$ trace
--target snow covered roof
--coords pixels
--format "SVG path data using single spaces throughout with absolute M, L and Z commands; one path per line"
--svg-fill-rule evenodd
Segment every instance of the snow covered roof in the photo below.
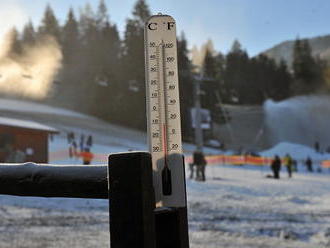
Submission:
M 33 121 L 30 121 L 17 119 L 2 117 L 0 117 L 0 126 L 5 126 L 18 127 L 27 129 L 31 129 L 44 131 L 49 132 L 58 132 L 58 130 L 49 126 L 44 125 Z

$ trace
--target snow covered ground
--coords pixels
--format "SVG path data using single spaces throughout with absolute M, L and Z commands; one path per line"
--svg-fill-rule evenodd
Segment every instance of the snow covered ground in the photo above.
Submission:
M 266 171 L 251 170 L 239 168 L 214 166 L 214 168 L 208 168 L 208 175 L 215 175 L 214 180 L 211 176 L 206 184 L 188 180 L 189 217 L 192 242 L 203 243 L 194 247 L 330 247 L 330 237 L 326 238 L 324 234 L 330 230 L 330 187 L 329 174 L 324 175 L 303 173 L 294 175 L 294 179 L 288 179 L 286 173 L 282 173 L 282 180 L 265 179 Z M 210 237 L 214 241 L 207 243 L 206 237 Z
M 187 179 L 190 239 L 192 248 L 233 247 L 237 248 L 256 247 L 300 247 L 305 248 L 330 247 L 330 174 L 326 170 L 322 173 L 312 173 L 302 172 L 295 174 L 292 179 L 288 179 L 284 169 L 280 180 L 269 179 L 265 176 L 270 173 L 269 168 L 251 167 L 243 166 L 241 167 L 216 165 L 207 167 L 207 179 L 205 183 Z M 105 247 L 109 246 L 108 204 L 107 200 L 75 199 L 55 198 L 51 199 L 43 198 L 0 196 L 0 247 Z M 136 144 L 124 149 L 125 139 L 122 146 L 109 147 L 101 145 L 95 145 L 93 149 L 96 153 L 105 155 L 109 152 L 124 151 L 132 148 L 142 148 L 143 144 Z M 273 156 L 274 151 L 282 156 L 281 151 L 286 152 L 296 150 L 295 156 L 299 155 L 297 145 L 285 143 L 263 153 Z M 53 153 L 67 146 L 64 137 L 57 137 L 50 147 Z M 322 156 L 308 148 L 301 147 L 302 159 L 306 154 L 306 148 L 312 157 Z M 61 159 L 50 162 L 67 163 L 80 163 L 80 160 Z M 301 164 L 299 170 L 303 172 Z M 102 163 L 102 155 L 99 163 Z
M 266 247 L 287 248 L 317 248 L 330 247 L 330 173 L 327 169 L 323 169 L 322 173 L 309 173 L 305 171 L 304 166 L 301 162 L 298 168 L 299 172 L 295 174 L 292 179 L 288 179 L 286 172 L 283 168 L 280 180 L 265 178 L 270 172 L 269 167 L 235 166 L 216 165 L 207 167 L 207 182 L 198 182 L 187 178 L 188 207 L 190 244 L 192 248 L 216 248 L 220 247 L 235 248 Z M 18 197 L 0 195 L 0 248 L 37 247 L 109 247 L 108 200 Z M 113 126 L 103 126 L 98 122 L 87 126 L 75 127 L 74 131 L 79 135 L 84 132 L 93 134 L 96 144 L 91 148 L 96 156 L 94 163 L 106 163 L 106 157 L 111 152 L 119 152 L 131 150 L 146 150 L 145 137 L 143 133 L 128 130 Z M 62 123 L 56 122 L 55 127 L 62 131 L 61 135 L 55 137 L 54 141 L 50 143 L 50 158 L 52 163 L 67 164 L 81 163 L 80 159 L 69 159 L 68 154 L 68 145 L 66 139 L 65 132 L 73 130 L 73 124 Z M 301 161 L 310 155 L 314 161 L 330 158 L 329 154 L 318 154 L 311 148 L 295 144 L 283 143 L 261 153 L 265 156 L 284 155 L 289 152 L 293 157 Z M 194 145 L 185 144 L 186 155 L 193 151 Z M 218 153 L 213 149 L 206 149 L 207 153 Z M 63 111 L 59 110 L 58 115 Z

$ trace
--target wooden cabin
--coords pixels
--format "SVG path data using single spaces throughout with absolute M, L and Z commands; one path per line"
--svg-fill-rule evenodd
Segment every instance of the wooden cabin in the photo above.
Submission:
M 48 144 L 49 136 L 58 133 L 56 129 L 36 122 L 3 117 L 0 117 L 0 163 L 9 162 L 17 162 L 9 160 L 8 159 L 9 154 L 12 154 L 12 151 L 19 151 L 21 155 L 23 151 L 25 155 L 25 162 L 48 163 Z

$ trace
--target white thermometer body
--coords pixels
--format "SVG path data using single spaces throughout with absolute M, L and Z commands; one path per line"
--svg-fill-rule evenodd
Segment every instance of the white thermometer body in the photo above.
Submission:
M 155 15 L 148 20 L 145 26 L 145 48 L 147 107 L 149 147 L 152 156 L 153 172 L 153 177 L 157 206 L 179 207 L 186 206 L 185 179 L 182 152 L 181 122 L 180 113 L 177 59 L 177 47 L 175 21 L 172 17 L 165 15 Z

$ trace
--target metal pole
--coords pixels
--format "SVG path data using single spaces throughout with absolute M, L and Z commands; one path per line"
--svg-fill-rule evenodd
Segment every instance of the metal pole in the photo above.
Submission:
M 201 125 L 201 104 L 200 97 L 201 93 L 200 86 L 201 79 L 197 78 L 195 81 L 195 105 L 195 142 L 197 151 L 203 152 L 203 131 Z

